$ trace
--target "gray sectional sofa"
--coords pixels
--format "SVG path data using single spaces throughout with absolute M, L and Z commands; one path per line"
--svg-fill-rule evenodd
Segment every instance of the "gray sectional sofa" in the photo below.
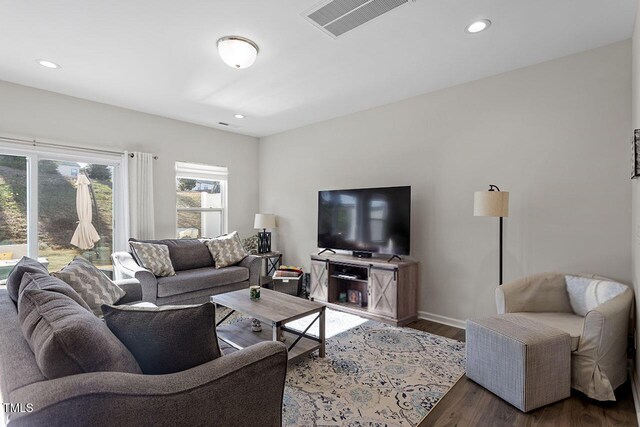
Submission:
M 167 426 L 185 425 L 254 426 L 281 426 L 281 411 L 287 363 L 287 348 L 279 342 L 266 342 L 237 351 L 221 345 L 223 356 L 190 369 L 175 373 L 162 375 L 149 375 L 118 372 L 102 372 L 84 373 L 48 379 L 41 372 L 33 352 L 23 334 L 16 305 L 10 297 L 7 289 L 1 288 L 0 293 L 0 387 L 3 402 L 14 406 L 6 418 L 9 427 L 20 426 L 89 426 L 96 427 L 140 425 Z M 130 280 L 116 283 L 127 293 L 117 304 L 136 302 L 140 296 L 139 283 Z
M 206 245 L 198 239 L 166 239 L 162 240 L 147 240 L 142 242 L 167 245 L 176 276 L 157 277 L 148 270 L 140 266 L 131 252 L 117 252 L 112 255 L 116 279 L 134 278 L 140 281 L 142 289 L 142 300 L 158 305 L 203 303 L 209 301 L 209 296 L 246 288 L 254 284 L 258 284 L 262 262 L 260 257 L 249 255 L 237 264 L 232 266 L 216 269 L 214 261 Z

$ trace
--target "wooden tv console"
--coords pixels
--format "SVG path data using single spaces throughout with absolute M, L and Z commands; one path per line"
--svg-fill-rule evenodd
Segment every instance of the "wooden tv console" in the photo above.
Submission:
M 310 297 L 316 301 L 324 303 L 328 307 L 380 321 L 397 326 L 403 326 L 417 319 L 417 300 L 418 262 L 409 259 L 387 261 L 388 258 L 361 258 L 340 254 L 319 254 L 313 253 L 311 257 Z M 349 290 L 359 291 L 362 298 L 362 305 L 339 301 L 340 293 L 345 293 Z

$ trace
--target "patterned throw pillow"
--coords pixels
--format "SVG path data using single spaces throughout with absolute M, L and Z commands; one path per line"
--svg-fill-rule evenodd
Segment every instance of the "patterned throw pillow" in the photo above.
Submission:
M 149 270 L 156 276 L 161 277 L 172 276 L 176 274 L 170 258 L 169 250 L 167 245 L 138 242 L 130 241 L 129 243 L 131 248 L 135 255 L 135 258 L 142 264 L 141 266 Z
M 207 245 L 215 261 L 215 268 L 217 269 L 236 264 L 244 259 L 247 255 L 237 232 L 235 231 L 229 234 L 207 241 Z
M 259 239 L 257 234 L 242 240 L 242 245 L 248 255 L 254 255 L 258 254 Z
M 52 274 L 52 276 L 57 277 L 72 287 L 82 298 L 96 316 L 102 316 L 101 304 L 113 304 L 126 295 L 126 292 L 116 285 L 103 273 L 87 260 L 77 255 L 73 261 L 66 266 L 61 270 Z

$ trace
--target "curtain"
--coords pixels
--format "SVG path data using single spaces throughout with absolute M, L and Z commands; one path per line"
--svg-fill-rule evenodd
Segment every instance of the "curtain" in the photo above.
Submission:
M 154 239 L 154 209 L 153 186 L 153 154 L 147 153 L 133 152 L 128 161 L 129 214 L 130 220 L 129 226 L 130 232 L 130 237 L 138 239 Z

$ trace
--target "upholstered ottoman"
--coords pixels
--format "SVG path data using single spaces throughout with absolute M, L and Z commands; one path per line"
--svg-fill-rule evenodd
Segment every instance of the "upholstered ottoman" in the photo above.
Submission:
M 473 320 L 468 320 L 466 329 L 467 377 L 474 381 L 524 412 L 570 397 L 571 368 L 570 336 L 562 331 L 531 320 L 516 314 L 504 314 Z

